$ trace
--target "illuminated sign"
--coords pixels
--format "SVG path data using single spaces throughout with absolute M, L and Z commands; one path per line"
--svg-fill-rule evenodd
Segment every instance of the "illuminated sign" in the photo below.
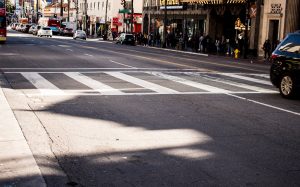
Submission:
M 167 0 L 167 5 L 179 5 L 179 0 Z M 163 6 L 165 5 L 165 0 L 160 0 L 160 5 Z

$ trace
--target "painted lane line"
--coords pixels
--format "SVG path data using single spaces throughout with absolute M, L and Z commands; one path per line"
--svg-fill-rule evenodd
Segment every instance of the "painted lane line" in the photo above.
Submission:
M 261 93 L 278 93 L 278 91 L 276 91 L 259 87 L 249 85 L 232 81 L 230 81 L 223 79 L 218 78 L 207 75 L 202 75 L 199 73 L 189 72 L 185 73 L 185 74 L 193 76 L 198 76 L 205 79 L 216 82 L 225 84 L 236 87 L 243 88 L 249 90 L 250 90 Z
M 86 56 L 93 57 L 93 55 L 87 54 L 83 54 Z
M 242 100 L 246 100 L 246 101 L 250 102 L 264 106 L 274 109 L 285 112 L 299 116 L 300 116 L 300 113 L 285 109 L 271 105 L 257 101 L 250 99 L 249 99 L 239 96 L 231 94 L 226 94 L 226 95 L 234 97 Z
M 37 73 L 29 73 L 25 72 L 20 74 L 23 76 L 39 90 L 42 95 L 60 95 L 64 93 L 64 92 L 57 87 L 53 84 Z
M 258 79 L 245 76 L 236 74 L 234 73 L 220 73 L 218 74 L 230 77 L 244 80 L 248 81 L 262 84 L 271 86 L 273 85 L 269 82 L 271 81 L 267 81 Z
M 93 89 L 98 92 L 102 93 L 106 95 L 121 95 L 125 94 L 121 91 L 111 87 L 107 85 L 97 81 L 80 73 L 75 73 L 69 72 L 64 74 L 79 82 Z
M 110 62 L 118 64 L 123 66 L 132 68 L 137 69 L 137 68 L 132 66 L 121 63 L 111 60 L 110 61 Z
M 134 76 L 127 75 L 123 73 L 117 72 L 106 72 L 106 74 L 110 75 L 119 79 L 129 82 L 154 91 L 158 93 L 165 94 L 175 94 L 180 92 L 173 90 L 172 89 L 161 86 L 147 81 L 133 77 Z
M 73 52 L 73 50 L 71 49 L 67 49 L 65 50 Z
M 176 76 L 168 75 L 163 73 L 157 72 L 149 72 L 149 74 L 155 75 L 155 76 L 170 80 L 176 82 L 193 87 L 210 92 L 215 93 L 228 93 L 231 91 L 223 89 L 222 89 L 208 85 L 201 83 L 192 81 L 182 78 Z
M 249 75 L 263 78 L 268 79 L 270 79 L 270 75 L 268 74 L 247 74 Z

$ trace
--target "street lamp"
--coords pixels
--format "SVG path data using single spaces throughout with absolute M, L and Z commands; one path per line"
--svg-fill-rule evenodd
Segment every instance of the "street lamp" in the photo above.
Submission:
M 131 33 L 133 33 L 133 16 L 134 12 L 133 5 L 133 0 L 131 0 Z
M 245 35 L 244 40 L 245 38 L 244 45 L 244 53 L 243 55 L 244 59 L 247 59 L 248 49 L 248 37 L 249 21 L 248 23 L 249 14 L 250 0 L 246 0 L 245 3 L 246 9 L 245 24 Z

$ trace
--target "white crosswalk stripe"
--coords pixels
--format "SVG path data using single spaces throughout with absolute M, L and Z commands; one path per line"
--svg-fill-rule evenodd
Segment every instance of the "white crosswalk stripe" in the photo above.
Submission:
M 185 74 L 193 76 L 201 76 L 202 78 L 207 79 L 211 81 L 217 82 L 230 85 L 236 87 L 238 87 L 250 90 L 261 93 L 275 93 L 275 91 L 270 89 L 267 89 L 255 86 L 245 84 L 236 82 L 230 81 L 223 79 L 213 77 L 209 75 L 202 75 L 198 73 L 191 72 L 189 73 L 185 73 Z M 261 76 L 264 77 L 266 76 Z
M 96 72 L 87 72 L 82 73 L 78 72 L 47 72 L 48 75 L 54 73 L 58 76 L 66 76 L 72 79 L 61 79 L 57 78 L 50 81 L 45 78 L 50 76 L 43 76 L 40 74 L 46 72 L 13 72 L 14 75 L 21 75 L 36 88 L 32 90 L 23 88 L 26 95 L 54 96 L 75 95 L 144 95 L 167 94 L 235 94 L 272 93 L 278 93 L 274 87 L 265 79 L 269 76 L 266 74 L 253 74 L 231 73 L 192 72 L 166 71 L 137 71 L 133 72 L 119 71 L 102 71 L 98 73 L 107 76 L 100 76 L 96 79 L 90 77 L 98 76 Z M 72 82 L 67 81 L 73 81 L 71 85 L 74 85 L 64 89 L 60 89 Z M 110 81 L 110 77 L 115 79 L 114 81 Z M 89 76 L 90 73 L 93 73 L 93 76 Z M 132 84 L 137 86 L 135 88 Z
M 105 73 L 112 76 L 126 81 L 140 86 L 154 91 L 161 94 L 175 94 L 179 92 L 174 90 L 173 90 L 169 88 L 164 87 L 150 82 L 142 80 L 132 76 L 130 76 L 120 72 L 107 72 Z
M 30 82 L 39 90 L 42 95 L 62 95 L 65 93 L 53 84 L 37 73 L 31 72 L 30 73 L 24 72 L 25 73 L 20 73 Z
M 118 90 L 100 82 L 95 80 L 80 73 L 76 72 L 65 72 L 67 73 L 63 73 L 66 75 L 83 84 L 105 95 L 123 95 L 124 93 L 122 91 Z
M 155 75 L 156 76 L 160 77 L 176 82 L 183 84 L 203 90 L 214 93 L 226 93 L 230 92 L 230 91 L 218 88 L 208 85 L 192 81 L 175 76 L 173 76 L 158 72 L 152 72 L 151 74 Z
M 226 76 L 235 78 L 244 80 L 253 82 L 262 84 L 267 85 L 271 85 L 270 81 L 262 80 L 258 79 L 245 76 L 237 74 L 229 73 L 221 73 L 219 74 L 224 75 Z

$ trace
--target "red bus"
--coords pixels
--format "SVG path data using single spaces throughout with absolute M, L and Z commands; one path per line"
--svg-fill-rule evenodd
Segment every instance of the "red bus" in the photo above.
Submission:
M 0 42 L 3 42 L 3 44 L 6 40 L 7 35 L 6 24 L 6 13 L 5 0 L 0 0 Z

